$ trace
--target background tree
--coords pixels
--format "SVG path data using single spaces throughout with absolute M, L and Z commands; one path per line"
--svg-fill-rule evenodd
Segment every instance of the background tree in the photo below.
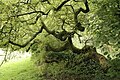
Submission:
M 109 66 L 107 61 L 109 61 L 102 55 L 97 53 L 96 48 L 98 48 L 102 49 L 103 53 L 116 53 L 118 54 L 120 50 L 120 34 L 120 26 L 119 28 L 120 22 L 120 1 L 118 0 L 111 0 L 113 1 L 107 0 L 88 0 L 34 0 L 17 0 L 7 1 L 5 0 L 0 2 L 0 48 L 5 49 L 5 50 L 10 52 L 18 50 L 26 51 L 30 51 L 32 55 L 32 59 L 35 60 L 36 64 L 41 67 L 42 67 L 41 72 L 45 72 L 44 73 L 43 75 L 47 78 L 51 77 L 51 74 L 53 75 L 57 75 L 58 80 L 60 76 L 63 78 L 69 74 L 69 78 L 72 73 L 76 74 L 74 76 L 73 74 L 71 79 L 77 79 L 79 74 L 83 74 L 79 72 L 83 72 L 83 67 L 85 71 L 86 76 L 87 75 L 86 71 L 91 74 L 92 72 L 94 78 L 97 80 L 102 78 L 100 77 L 94 77 L 99 74 L 97 73 L 101 73 L 100 75 L 104 76 L 102 73 L 107 70 L 108 66 Z M 92 76 L 88 76 L 83 78 L 86 80 Z M 85 46 L 80 48 L 79 44 L 85 44 L 83 45 Z M 98 69 L 99 65 L 100 64 L 102 68 Z M 104 71 L 100 72 L 100 71 L 104 69 Z M 74 71 L 78 71 L 78 72 L 74 72 Z M 107 52 L 107 49 L 104 48 L 108 48 Z M 95 63 L 98 62 L 99 64 Z M 69 73 L 66 75 L 64 74 Z M 113 71 L 116 72 L 116 70 Z
M 119 45 L 120 40 L 119 37 L 120 39 L 119 33 L 120 35 L 120 21 L 119 12 L 120 6 L 119 8 L 120 4 L 120 1 L 118 0 L 113 0 L 111 1 L 107 0 L 103 0 L 101 1 L 92 1 L 92 5 L 94 5 L 94 7 L 91 7 L 91 10 L 94 10 L 88 15 L 91 17 L 88 17 L 89 19 L 88 18 L 90 26 L 86 27 L 89 28 L 90 28 L 88 32 L 92 32 L 90 33 L 92 34 L 94 38 L 93 40 L 95 41 L 93 41 L 95 45 L 96 46 L 102 49 L 103 53 L 107 54 L 105 53 L 109 52 L 107 53 L 113 53 L 109 55 L 115 55 L 119 53 L 120 51 L 120 43 Z

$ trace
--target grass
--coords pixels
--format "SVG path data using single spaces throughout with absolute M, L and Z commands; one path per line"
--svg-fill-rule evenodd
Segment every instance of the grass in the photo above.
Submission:
M 27 59 L 20 60 L 16 62 L 11 61 L 11 62 L 6 63 L 3 65 L 2 66 L 1 68 L 0 66 L 0 80 L 38 80 L 37 77 L 36 72 L 37 72 L 33 63 L 30 59 L 31 58 L 25 58 Z

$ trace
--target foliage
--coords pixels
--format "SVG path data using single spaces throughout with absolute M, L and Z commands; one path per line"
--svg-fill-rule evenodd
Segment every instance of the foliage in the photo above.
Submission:
M 85 79 L 90 80 L 107 80 L 111 79 L 115 80 L 113 79 L 119 80 L 119 68 L 118 66 L 116 63 L 116 60 L 114 60 L 110 61 L 112 66 L 108 71 L 103 70 L 99 64 L 99 63 L 92 59 L 84 60 L 86 57 L 86 55 L 76 55 L 72 53 L 57 53 L 52 52 L 48 54 L 46 54 L 45 60 L 38 65 L 38 67 L 40 71 L 39 72 L 39 76 L 43 78 L 43 80 L 56 80 L 54 79 L 60 80 L 64 80 L 62 79 L 69 80 L 74 80 L 72 79 L 79 80 L 87 80 Z M 60 57 L 56 59 L 56 56 L 60 56 L 62 54 L 62 59 L 60 59 L 61 57 Z M 117 67 L 118 67 L 118 68 L 115 68 L 115 63 Z M 65 58 L 63 58 L 64 55 Z M 112 63 L 115 62 L 114 64 Z M 47 63 L 46 61 L 47 59 Z M 119 65 L 119 62 L 118 63 Z M 118 72 L 115 72 L 116 71 Z
M 51 42 L 56 42 L 51 38 L 57 38 L 57 41 L 60 42 L 60 40 L 64 39 L 69 36 L 72 35 L 72 39 L 76 34 L 78 37 L 85 36 L 91 37 L 94 44 L 93 45 L 97 47 L 101 47 L 105 48 L 104 45 L 105 44 L 112 46 L 112 48 L 114 48 L 114 52 L 116 53 L 115 51 L 119 51 L 119 40 L 120 36 L 119 35 L 120 31 L 119 26 L 120 22 L 119 21 L 119 5 L 120 1 L 118 0 L 112 0 L 114 1 L 106 0 L 89 0 L 87 5 L 86 0 L 83 2 L 82 0 L 78 1 L 72 0 L 66 0 L 64 3 L 64 0 L 52 0 L 47 0 L 43 1 L 39 0 L 25 0 L 27 1 L 21 0 L 16 0 L 8 1 L 4 0 L 6 1 L 0 1 L 0 16 L 1 14 L 0 21 L 0 35 L 0 47 L 3 48 L 9 47 L 11 51 L 17 50 L 23 48 L 25 48 L 21 50 L 25 50 L 29 51 L 30 47 L 34 47 L 38 45 L 39 44 L 44 43 L 41 45 L 45 45 L 46 41 L 51 40 Z M 44 31 L 40 32 L 38 31 L 43 29 L 41 29 L 43 23 L 47 28 L 44 27 Z M 65 31 L 67 31 L 64 35 L 63 33 L 60 39 L 60 34 Z M 84 33 L 81 33 L 83 27 L 85 27 L 85 29 Z M 85 11 L 80 11 L 86 7 Z M 46 39 L 46 37 L 50 38 L 51 39 Z M 36 40 L 38 44 L 36 44 L 35 46 Z M 80 13 L 78 12 L 84 12 L 82 13 L 78 14 Z M 89 6 L 90 8 L 90 13 L 89 10 Z M 59 44 L 56 41 L 57 45 Z M 34 50 L 33 48 L 34 52 L 36 49 Z M 67 33 L 72 33 L 70 34 Z
M 120 76 L 117 74 L 120 74 L 120 59 L 118 58 L 116 58 L 110 61 L 111 65 L 110 69 L 108 71 L 107 75 L 111 77 L 112 78 L 116 78 L 120 79 Z
M 92 34 L 94 35 L 95 45 L 101 47 L 105 47 L 102 45 L 106 44 L 112 46 L 112 47 L 117 49 L 116 52 L 120 47 L 120 43 L 119 45 L 120 39 L 120 25 L 119 27 L 120 23 L 120 15 L 119 17 L 120 13 L 119 14 L 120 6 L 119 8 L 120 4 L 120 1 L 118 0 L 97 0 L 95 1 L 91 1 L 93 6 L 95 6 L 93 7 L 95 8 L 91 7 L 92 11 L 90 15 L 89 16 L 89 24 L 90 24 L 89 28 L 90 28 L 89 30 L 93 32 Z
M 54 79 L 60 80 L 64 80 L 62 79 L 69 80 L 74 80 L 72 79 L 79 80 L 79 79 L 86 80 L 112 80 L 118 80 L 120 79 L 119 75 L 120 65 L 119 66 L 120 59 L 116 58 L 116 59 L 110 61 L 111 66 L 107 72 L 104 72 L 104 71 L 97 62 L 91 59 L 85 61 L 82 59 L 87 58 L 83 55 L 76 55 L 70 52 L 68 53 L 63 53 L 65 52 L 59 53 L 49 52 L 51 53 L 47 54 L 46 53 L 46 58 L 43 59 L 48 59 L 48 57 L 50 57 L 49 60 L 53 60 L 51 59 L 55 58 L 60 55 L 65 57 L 65 59 L 62 58 L 61 61 L 59 58 L 58 63 L 54 62 L 50 63 L 45 63 L 44 61 L 46 60 L 43 60 L 42 64 L 38 64 L 38 66 L 33 65 L 33 62 L 30 61 L 30 59 L 21 60 L 16 63 L 14 62 L 10 62 L 5 64 L 1 67 L 0 68 L 0 79 L 3 80 L 9 80 L 7 79 L 13 80 L 11 79 L 20 80 L 28 80 L 26 79 L 33 80 L 56 80 Z M 54 57 L 53 55 L 54 53 Z M 52 56 L 53 58 L 51 58 Z
M 120 1 L 118 0 L 63 0 L 14 0 L 10 1 L 2 0 L 0 3 L 0 48 L 8 49 L 8 51 L 14 51 L 19 50 L 26 51 L 30 51 L 32 55 L 32 60 L 35 61 L 36 65 L 39 66 L 40 72 L 38 72 L 42 75 L 36 75 L 39 76 L 49 79 L 58 79 L 62 78 L 75 79 L 92 79 L 90 78 L 97 80 L 103 79 L 104 80 L 117 76 L 116 78 L 120 78 L 115 74 L 120 72 L 119 71 L 117 72 L 114 68 L 114 66 L 110 68 L 108 73 L 107 74 L 103 71 L 98 63 L 93 60 L 89 59 L 84 59 L 87 57 L 85 56 L 81 56 L 88 52 L 92 52 L 83 47 L 84 48 L 75 47 L 77 46 L 73 44 L 76 42 L 72 40 L 76 39 L 80 42 L 77 43 L 82 43 L 82 39 L 80 38 L 87 38 L 85 37 L 86 35 L 88 40 L 90 36 L 90 42 L 86 40 L 86 41 L 83 40 L 85 47 L 86 47 L 87 42 L 93 46 L 97 48 L 100 48 L 104 53 L 105 54 L 115 53 L 119 53 L 120 49 L 120 26 L 119 28 L 120 22 Z M 74 38 L 75 36 L 76 34 L 78 38 Z M 112 63 L 110 64 L 114 65 L 116 64 Z M 91 74 L 93 74 L 92 76 L 91 78 Z M 82 76 L 77 76 L 80 75 Z
M 33 1 L 27 0 L 28 1 L 18 0 L 20 1 L 13 2 L 1 1 L 1 17 L 2 15 L 0 22 L 1 20 L 1 24 L 0 33 L 1 33 L 0 38 L 0 44 L 1 48 L 4 48 L 9 47 L 9 51 L 20 50 L 18 49 L 25 48 L 21 50 L 25 50 L 27 51 L 31 50 L 32 54 L 35 51 L 39 53 L 38 46 L 44 45 L 44 48 L 48 39 L 49 38 L 50 38 L 49 40 L 51 42 L 56 39 L 51 39 L 51 38 L 56 38 L 57 42 L 56 41 L 55 45 L 56 46 L 56 42 L 58 44 L 58 42 L 67 44 L 67 46 L 69 46 L 73 47 L 73 43 L 71 41 L 73 35 L 74 37 L 74 34 L 81 35 L 76 32 L 80 31 L 84 31 L 84 27 L 82 27 L 77 17 L 80 12 L 86 13 L 89 12 L 89 8 L 87 0 L 83 2 L 82 1 L 78 2 L 68 0 L 61 3 L 61 1 L 60 0 L 58 1 L 42 1 L 36 0 L 38 1 L 31 0 Z M 85 5 L 86 9 L 83 9 L 82 6 L 80 6 L 80 3 L 82 3 Z M 69 39 L 66 38 L 70 37 L 69 38 Z M 65 45 L 64 49 L 66 47 Z M 73 49 L 74 48 L 70 49 L 73 50 Z M 48 37 L 47 39 L 45 38 Z M 79 7 L 77 7 L 78 5 Z M 63 41 L 65 42 L 62 42 Z

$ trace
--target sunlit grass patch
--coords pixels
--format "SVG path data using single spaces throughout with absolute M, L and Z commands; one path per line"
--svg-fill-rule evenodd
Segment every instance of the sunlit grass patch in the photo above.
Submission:
M 4 66 L 3 64 L 1 68 L 0 66 L 0 80 L 36 80 L 35 77 L 36 72 L 35 67 L 33 63 L 30 59 L 31 58 L 25 58 L 27 59 L 22 59 L 16 62 L 11 61 L 7 63 L 5 63 Z

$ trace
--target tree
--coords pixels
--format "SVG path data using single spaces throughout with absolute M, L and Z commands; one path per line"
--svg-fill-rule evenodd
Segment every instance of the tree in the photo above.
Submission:
M 7 46 L 8 44 L 12 46 L 16 46 L 22 48 L 23 48 L 31 44 L 30 47 L 34 43 L 34 39 L 41 33 L 42 33 L 44 29 L 48 34 L 49 35 L 53 35 L 53 36 L 61 41 L 65 41 L 65 46 L 58 50 L 66 50 L 69 44 L 69 47 L 70 45 L 72 51 L 78 53 L 79 49 L 78 49 L 73 45 L 72 40 L 72 35 L 73 37 L 75 33 L 76 34 L 79 36 L 81 36 L 82 35 L 78 34 L 78 31 L 82 31 L 83 32 L 85 28 L 83 27 L 78 19 L 79 15 L 80 12 L 87 13 L 89 12 L 89 8 L 87 0 L 84 1 L 84 6 L 85 4 L 86 9 L 84 9 L 78 4 L 82 1 L 78 1 L 72 0 L 74 1 L 66 0 L 61 2 L 61 3 L 58 1 L 47 1 L 49 0 L 41 1 L 32 1 L 28 0 L 26 1 L 18 1 L 17 3 L 9 4 L 9 2 L 6 6 L 6 4 L 1 2 L 1 5 L 3 10 L 1 11 L 3 18 L 1 18 L 1 41 L 2 43 L 1 46 Z M 68 30 L 67 27 L 70 27 L 71 29 L 72 30 Z M 75 7 L 74 5 L 78 5 L 80 7 Z M 59 5 L 57 6 L 55 5 L 59 3 Z M 52 28 L 54 29 L 49 29 L 49 27 Z M 50 22 L 54 22 L 54 24 L 52 23 Z M 56 29 L 53 28 L 55 27 Z M 3 41 L 4 39 L 4 42 L 2 42 Z M 50 50 L 50 45 L 49 48 Z M 55 50 L 57 50 L 56 48 Z M 40 5 L 42 6 L 39 6 Z M 37 29 L 38 28 L 40 29 Z M 57 29 L 58 28 L 60 29 Z
M 90 77 L 92 73 L 95 80 L 101 79 L 107 75 L 108 79 L 114 79 L 114 75 L 116 79 L 120 77 L 116 74 L 119 74 L 119 59 L 115 59 L 115 63 L 113 59 L 113 62 L 111 66 L 108 71 L 109 64 L 107 63 L 108 59 L 102 55 L 98 53 L 97 54 L 96 48 L 101 48 L 104 53 L 105 54 L 110 53 L 112 50 L 112 53 L 119 53 L 120 51 L 120 26 L 119 28 L 120 22 L 120 1 L 118 0 L 62 0 L 8 0 L 0 1 L 0 48 L 4 49 L 6 52 L 5 56 L 4 60 L 6 60 L 8 53 L 7 52 L 10 52 L 18 50 L 26 51 L 30 51 L 32 55 L 32 58 L 35 60 L 36 64 L 40 65 L 45 63 L 45 65 L 39 66 L 45 68 L 41 70 L 46 73 L 42 73 L 42 71 L 39 71 L 43 74 L 42 75 L 49 78 L 52 75 L 55 79 L 58 74 L 57 78 L 62 78 L 69 79 L 66 77 L 73 77 L 70 79 L 85 79 L 85 80 L 89 78 L 93 80 L 94 79 Z M 82 48 L 79 48 L 79 46 L 76 46 L 75 41 L 80 41 L 76 44 L 82 44 L 86 45 Z M 82 71 L 82 76 L 87 75 L 87 76 L 88 77 L 80 78 L 81 73 Z M 107 69 L 108 73 L 104 73 Z M 49 71 L 51 74 L 47 74 Z M 107 49 L 108 47 L 108 53 L 107 51 L 106 53 Z M 42 58 L 44 58 L 43 62 Z M 90 76 L 88 76 L 89 72 Z M 99 64 L 95 63 L 98 62 Z M 116 55 L 119 56 L 119 54 Z M 103 79 L 106 80 L 106 78 Z M 60 68 L 62 67 L 63 69 Z
M 13 0 L 13 2 L 9 2 L 3 1 L 0 2 L 0 11 L 2 17 L 0 19 L 1 23 L 0 34 L 0 46 L 1 48 L 5 48 L 9 47 L 9 51 L 20 50 L 18 49 L 23 49 L 27 51 L 28 51 L 31 49 L 33 51 L 41 52 L 38 50 L 40 44 L 44 45 L 46 51 L 53 51 L 58 52 L 67 50 L 71 50 L 73 53 L 80 54 L 86 53 L 90 51 L 92 51 L 91 57 L 93 58 L 95 56 L 97 57 L 94 59 L 99 59 L 103 55 L 101 55 L 96 52 L 96 48 L 92 46 L 86 46 L 81 49 L 76 47 L 73 43 L 72 39 L 76 34 L 78 37 L 80 42 L 81 42 L 80 37 L 82 37 L 82 33 L 85 32 L 87 33 L 85 34 L 89 34 L 90 31 L 92 31 L 94 36 L 100 35 L 100 32 L 104 32 L 103 29 L 98 29 L 98 27 L 96 31 L 96 27 L 92 25 L 94 25 L 95 24 L 90 22 L 92 21 L 95 22 L 96 25 L 100 24 L 94 21 L 99 20 L 98 21 L 98 22 L 102 21 L 98 19 L 94 20 L 89 19 L 89 17 L 93 17 L 88 15 L 89 11 L 90 11 L 88 1 L 86 0 L 82 1 L 82 0 L 57 0 L 25 0 L 27 1 L 21 0 L 15 1 Z M 100 10 L 98 7 L 95 11 L 91 12 L 92 14 Z M 102 43 L 102 40 L 95 37 L 97 40 L 95 41 L 99 41 L 99 39 Z M 57 42 L 57 46 L 59 44 L 58 48 L 54 47 L 54 44 L 55 45 L 55 47 Z M 54 40 L 58 41 L 56 42 L 55 44 Z M 83 19 L 83 18 L 86 20 L 85 22 Z M 52 46 L 50 43 L 50 42 L 53 44 Z M 95 8 L 91 9 L 94 10 Z M 100 14 L 95 13 L 98 15 Z M 92 27 L 90 26 L 91 24 L 92 26 Z

